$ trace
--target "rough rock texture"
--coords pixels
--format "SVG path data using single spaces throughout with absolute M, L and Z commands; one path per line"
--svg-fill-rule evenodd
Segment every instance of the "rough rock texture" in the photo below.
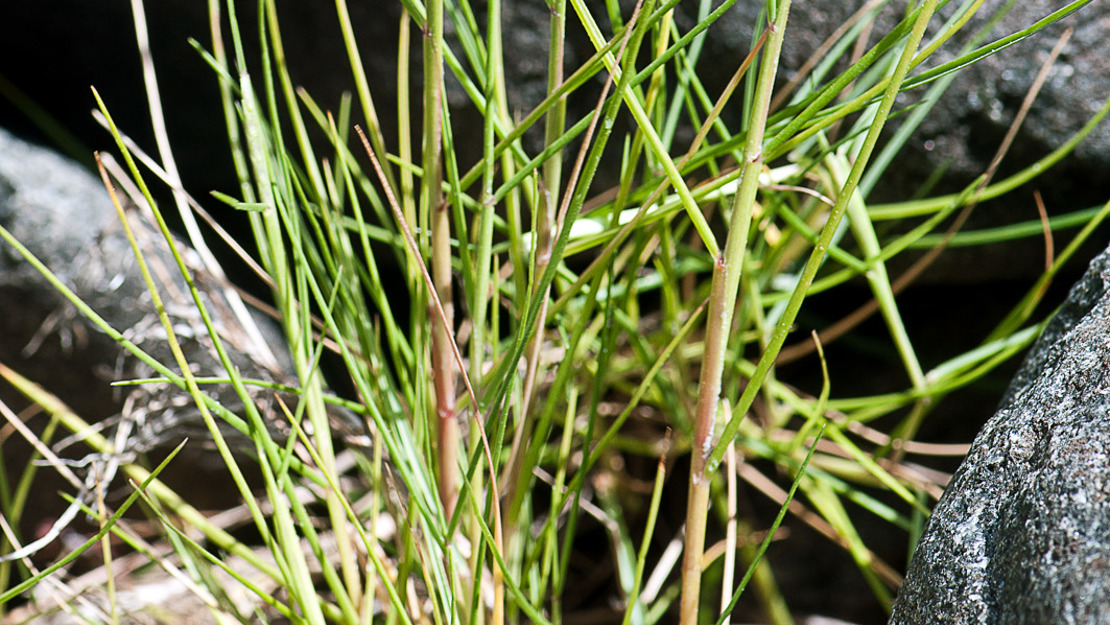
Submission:
M 1065 305 L 1036 344 L 1007 393 L 996 416 L 984 428 L 936 508 L 919 543 L 890 621 L 891 625 L 937 623 L 989 623 L 993 625 L 1045 623 L 1072 624 L 1110 623 L 1110 248 L 1093 261 L 1083 280 L 1073 288 Z
M 85 171 L 49 151 L 28 144 L 0 131 L 0 223 L 115 329 L 155 359 L 176 371 L 175 361 L 133 253 L 103 184 Z M 133 386 L 106 399 L 109 380 L 157 377 L 157 372 L 122 348 L 73 307 L 9 243 L 0 241 L 0 311 L 0 360 L 60 396 L 90 419 L 104 418 L 122 410 L 123 422 L 130 427 L 128 450 L 140 451 L 207 432 L 191 397 L 171 384 Z M 263 339 L 255 342 L 230 309 L 225 295 L 231 287 L 205 270 L 194 251 L 178 244 L 234 366 L 246 377 L 293 384 L 290 360 L 278 327 L 267 319 L 254 319 Z M 195 375 L 227 377 L 191 297 L 164 240 L 141 209 L 127 209 L 128 220 L 149 263 L 181 347 Z M 242 405 L 229 386 L 211 391 L 225 407 L 235 411 Z M 259 391 L 255 400 L 264 411 L 276 409 L 270 391 Z M 357 422 L 347 422 L 348 432 L 357 431 Z
M 1096 2 L 1041 32 L 963 70 L 921 128 L 921 132 L 910 145 L 915 163 L 908 171 L 913 177 L 900 175 L 889 184 L 911 183 L 910 190 L 920 184 L 919 166 L 927 172 L 947 161 L 951 172 L 973 177 L 985 168 L 1041 66 L 1066 27 L 1075 29 L 1018 138 L 1018 152 L 1012 152 L 1014 160 L 1043 155 L 1077 130 L 1101 106 L 1110 93 L 1110 7 Z M 866 3 L 859 1 L 837 3 L 800 1 L 793 2 L 783 54 L 784 77 L 789 79 L 828 35 Z M 748 46 L 750 27 L 761 8 L 760 3 L 739 2 L 727 16 L 711 43 L 715 55 L 736 59 Z M 1020 31 L 1062 7 L 1066 3 L 1050 0 L 1029 0 L 1018 3 L 991 28 L 981 45 Z M 1003 0 L 987 0 L 968 26 L 926 63 L 926 68 L 954 59 L 959 48 L 1007 3 Z M 1110 127 L 1097 129 L 1077 151 L 1082 162 L 1097 165 L 1110 163 Z M 880 10 L 871 43 L 904 17 L 905 2 L 889 3 Z M 950 18 L 960 3 L 949 3 L 933 20 L 931 32 L 936 32 L 942 20 Z M 905 169 L 905 163 L 891 172 L 898 175 Z
M 0 244 L 0 361 L 40 383 L 50 382 L 56 393 L 80 413 L 91 419 L 103 418 L 114 412 L 113 405 L 120 401 L 94 372 L 114 367 L 115 343 L 103 333 L 89 332 L 87 326 L 62 323 L 60 317 L 68 316 L 64 298 L 6 242 Z M 74 286 L 82 265 L 77 258 L 94 246 L 99 233 L 111 224 L 115 214 L 102 185 L 85 171 L 49 151 L 37 148 L 0 131 L 0 223 L 66 282 Z M 51 341 L 41 335 L 53 334 Z M 64 362 L 71 366 L 57 366 Z

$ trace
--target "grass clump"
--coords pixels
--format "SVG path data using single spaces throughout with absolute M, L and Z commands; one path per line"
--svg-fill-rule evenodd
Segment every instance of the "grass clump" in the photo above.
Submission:
M 103 527 L 186 580 L 214 620 L 369 623 L 578 623 L 590 606 L 626 623 L 726 621 L 748 584 L 755 583 L 757 609 L 778 624 L 793 618 L 763 555 L 788 509 L 846 551 L 881 606 L 888 609 L 900 581 L 899 564 L 884 563 L 870 548 L 853 520 L 872 514 L 913 541 L 943 484 L 908 461 L 919 429 L 945 395 L 972 383 L 1032 343 L 1041 326 L 1029 320 L 1051 277 L 1106 213 L 1106 206 L 1056 220 L 1087 224 L 993 332 L 931 369 L 921 363 L 896 296 L 945 246 L 990 243 L 1041 232 L 1024 225 L 974 233 L 958 232 L 974 205 L 1012 189 L 1065 156 L 1108 110 L 1040 162 L 1004 180 L 993 179 L 998 162 L 959 194 L 878 206 L 867 200 L 878 179 L 960 68 L 1044 29 L 1087 3 L 1076 2 L 997 42 L 975 34 L 951 62 L 932 64 L 933 54 L 964 28 L 983 2 L 914 4 L 884 36 L 860 42 L 883 2 L 861 12 L 828 43 L 835 52 L 783 87 L 777 75 L 783 41 L 790 36 L 791 0 L 767 1 L 749 57 L 737 61 L 732 81 L 713 98 L 698 76 L 705 33 L 734 2 L 700 4 L 698 24 L 683 32 L 673 19 L 677 0 L 643 0 L 632 7 L 552 0 L 545 99 L 527 112 L 509 108 L 499 0 L 485 3 L 483 24 L 469 1 L 403 2 L 396 104 L 375 100 L 344 0 L 335 3 L 355 90 L 334 112 L 321 108 L 289 72 L 274 0 L 259 1 L 261 59 L 247 58 L 234 2 L 212 2 L 212 46 L 196 45 L 217 78 L 240 188 L 215 197 L 247 214 L 253 235 L 253 265 L 270 290 L 298 384 L 278 415 L 290 435 L 274 436 L 206 313 L 204 327 L 245 410 L 236 416 L 204 394 L 185 357 L 150 366 L 191 395 L 244 501 L 259 544 L 247 546 L 133 464 L 126 471 L 147 484 L 109 514 L 99 501 Z M 828 377 L 822 346 L 873 312 L 881 313 L 907 385 L 867 397 L 840 397 Z M 874 301 L 857 316 L 783 350 L 807 296 L 853 282 L 865 281 Z M 482 120 L 480 151 L 471 162 L 445 102 L 449 72 Z M 117 519 L 140 495 L 174 554 L 140 548 Z M 685 532 L 657 535 L 667 480 L 687 483 Z M 129 145 L 97 98 L 142 197 L 171 248 L 174 242 Z M 809 395 L 776 376 L 776 363 L 810 354 L 825 383 Z M 781 513 L 771 522 L 737 513 L 740 481 L 769 497 Z M 596 51 L 575 68 L 564 62 L 568 29 L 583 30 Z M 576 558 L 605 551 L 610 582 L 590 587 Z M 347 400 L 328 396 L 320 363 L 326 353 L 340 363 Z M 905 251 L 930 250 L 911 271 L 894 280 L 886 264 Z M 363 426 L 342 448 L 332 435 L 337 413 Z M 81 422 L 31 386 L 23 387 L 72 430 Z M 221 420 L 246 434 L 250 454 L 238 454 L 224 439 Z M 1 598 L 7 600 L 51 574 L 27 571 Z M 602 159 L 620 159 L 612 189 L 599 190 Z M 424 88 L 408 84 L 417 32 Z M 379 119 L 398 117 L 400 136 L 385 136 Z M 914 108 L 900 109 L 899 94 L 923 92 Z M 567 106 L 601 87 L 583 114 Z M 206 304 L 175 253 L 199 309 Z M 697 131 L 687 145 L 674 139 L 681 125 Z M 725 124 L 724 110 L 741 110 L 740 127 Z M 686 457 L 690 468 L 668 478 L 675 459 Z M 194 223 L 185 196 L 176 195 L 187 224 Z M 207 250 L 199 230 L 187 228 L 195 248 Z M 96 451 L 112 452 L 109 440 L 88 438 Z M 953 17 L 940 24 L 934 12 L 951 4 Z M 245 588 L 250 601 L 236 602 L 229 587 Z M 164 176 L 177 180 L 162 145 Z M 243 462 L 261 477 L 256 485 L 244 477 Z M 897 132 L 883 133 L 896 114 L 903 118 Z M 177 330 L 162 316 L 171 343 Z

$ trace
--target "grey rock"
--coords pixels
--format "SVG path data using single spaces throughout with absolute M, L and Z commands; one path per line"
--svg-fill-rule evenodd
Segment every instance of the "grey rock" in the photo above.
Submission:
M 111 407 L 122 400 L 95 375 L 95 370 L 114 367 L 116 344 L 103 333 L 89 332 L 86 325 L 63 322 L 61 317 L 72 317 L 64 298 L 8 244 L 0 242 L 0 360 L 36 382 L 46 384 L 75 410 L 91 419 L 101 419 L 116 411 Z M 112 222 L 114 211 L 101 184 L 85 171 L 49 151 L 34 147 L 0 130 L 0 223 L 65 281 L 73 286 L 81 268 L 76 258 L 95 245 L 98 234 Z M 52 326 L 52 340 L 43 340 L 44 324 Z
M 923 125 L 920 147 L 932 138 L 936 145 L 934 157 L 952 161 L 954 169 L 971 175 L 980 173 L 996 148 L 997 140 L 1009 125 L 1038 72 L 1065 29 L 1070 28 L 1074 31 L 1054 66 L 1019 135 L 1021 152 L 1012 157 L 1023 166 L 1057 146 L 1077 131 L 1103 104 L 1110 94 L 1110 7 L 1096 2 L 1036 35 L 970 67 L 947 95 L 943 107 Z M 1046 0 L 1031 0 L 1017 3 L 990 31 L 985 43 L 1021 30 L 1062 7 L 1063 3 Z M 1102 124 L 1076 150 L 1076 164 L 1103 168 L 1110 162 L 1110 128 Z M 1006 3 L 989 1 L 967 31 L 974 32 Z M 948 135 L 956 127 L 965 128 L 969 134 L 963 146 L 955 145 Z M 954 56 L 949 48 L 939 59 L 948 60 Z
M 1097 257 L 1034 347 L 1009 389 L 996 416 L 987 423 L 936 508 L 917 547 L 890 621 L 892 625 L 936 623 L 989 623 L 993 625 L 1048 623 L 1087 624 L 1110 623 L 1110 249 Z
M 28 144 L 0 131 L 0 222 L 86 304 L 126 338 L 163 365 L 179 372 L 137 261 L 104 185 L 86 171 L 49 151 Z M 175 444 L 187 436 L 205 440 L 209 436 L 192 397 L 172 384 L 145 384 L 105 397 L 112 380 L 161 377 L 155 370 L 113 340 L 75 308 L 14 247 L 0 241 L 0 360 L 67 401 L 92 411 L 86 419 L 111 418 L 111 422 L 128 426 L 127 450 L 144 451 L 165 444 Z M 230 309 L 227 297 L 232 287 L 206 270 L 193 250 L 176 242 L 233 366 L 246 377 L 295 385 L 291 361 L 278 325 L 260 316 L 251 320 L 261 333 L 262 341 L 256 341 Z M 203 321 L 165 241 L 146 211 L 132 205 L 126 211 L 127 219 L 148 262 L 176 336 L 194 375 L 228 377 Z M 254 390 L 253 401 L 263 412 L 274 435 L 286 436 L 272 391 Z M 230 411 L 242 414 L 243 404 L 228 384 L 206 390 Z M 350 415 L 337 411 L 346 434 L 359 431 L 359 422 Z M 227 426 L 224 433 L 236 440 L 247 440 Z M 295 408 L 296 396 L 284 395 L 287 405 Z
M 949 162 L 951 171 L 970 178 L 982 173 L 1045 60 L 1066 27 L 1074 30 L 1017 139 L 1018 151 L 1010 154 L 1017 161 L 1039 158 L 1078 130 L 1102 105 L 1110 91 L 1110 6 L 1095 2 L 1039 33 L 964 69 L 909 145 L 919 163 L 911 169 L 912 190 L 922 179 L 915 170 L 921 165 L 932 169 Z M 841 3 L 794 1 L 783 49 L 782 77 L 789 80 L 832 31 L 851 17 L 865 2 L 859 0 Z M 763 5 L 741 2 L 712 29 L 711 50 L 713 57 L 739 59 L 748 50 L 752 24 Z M 1029 0 L 1017 3 L 992 26 L 979 46 L 1023 30 L 1066 4 L 1050 0 Z M 967 26 L 916 72 L 955 59 L 955 53 L 1006 6 L 1007 0 L 987 0 Z M 1110 127 L 1101 126 L 1077 149 L 1078 160 L 1089 165 L 1110 164 Z M 905 3 L 889 3 L 879 11 L 871 43 L 894 27 L 904 15 Z M 933 20 L 930 32 L 936 33 L 942 20 L 950 18 L 961 3 L 952 2 L 945 6 Z M 902 184 L 907 178 L 901 177 L 886 184 Z M 892 175 L 905 168 L 906 163 L 900 163 Z

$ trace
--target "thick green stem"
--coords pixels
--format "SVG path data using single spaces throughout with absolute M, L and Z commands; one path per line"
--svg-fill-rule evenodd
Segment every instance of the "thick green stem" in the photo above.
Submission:
M 456 366 L 451 348 L 453 327 L 453 301 L 450 230 L 450 215 L 442 194 L 442 170 L 443 7 L 442 0 L 430 0 L 427 5 L 427 16 L 424 29 L 424 106 L 423 181 L 421 197 L 421 211 L 430 217 L 432 278 L 437 296 L 443 307 L 443 319 L 431 308 L 428 315 L 432 324 L 431 354 L 434 383 L 438 460 L 438 490 L 447 518 L 453 514 L 458 495 L 459 468 L 458 461 L 459 427 L 455 409 Z
M 924 34 L 925 29 L 936 8 L 937 0 L 926 0 L 921 9 L 911 32 L 905 49 L 890 79 L 885 82 L 886 88 L 878 111 L 855 161 L 832 209 L 784 312 L 776 325 L 774 334 L 750 379 L 748 386 L 738 401 L 733 417 L 726 426 L 721 438 L 726 441 L 732 439 L 739 430 L 740 422 L 754 400 L 755 395 L 775 360 L 795 319 L 807 292 L 830 246 L 834 234 L 846 211 L 848 202 L 858 185 L 912 62 L 914 53 Z M 710 468 L 716 466 L 722 459 L 725 451 L 723 447 L 714 451 L 709 463 Z
M 773 23 L 770 27 L 761 64 L 745 151 L 744 168 L 739 188 L 733 204 L 730 228 L 724 252 L 716 257 L 707 322 L 707 332 L 695 419 L 687 514 L 681 607 L 681 624 L 695 625 L 697 620 L 710 480 L 707 470 L 708 460 L 716 442 L 713 435 L 719 403 L 723 370 L 752 212 L 758 190 L 758 178 L 763 165 L 763 141 L 770 101 L 791 0 L 781 0 Z

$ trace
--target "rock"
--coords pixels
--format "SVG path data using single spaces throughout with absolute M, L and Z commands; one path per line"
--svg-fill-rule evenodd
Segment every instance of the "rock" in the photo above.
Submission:
M 179 371 L 136 260 L 104 186 L 88 172 L 49 151 L 30 145 L 0 131 L 0 223 L 56 274 L 63 283 L 125 337 L 171 370 Z M 140 385 L 106 398 L 112 380 L 158 377 L 156 371 L 116 343 L 76 309 L 10 245 L 0 241 L 0 360 L 80 409 L 89 408 L 86 420 L 103 418 L 122 411 L 122 422 L 133 428 L 127 446 L 130 451 L 143 451 L 190 436 L 209 436 L 191 396 L 170 384 Z M 195 252 L 178 241 L 178 245 L 233 365 L 246 377 L 295 385 L 291 361 L 278 325 L 258 315 L 249 321 L 258 327 L 258 341 L 229 307 L 230 284 L 206 270 Z M 228 377 L 166 243 L 147 212 L 133 206 L 126 211 L 130 224 L 145 255 L 184 354 L 196 376 Z M 285 435 L 271 391 L 255 390 L 255 402 L 268 417 L 275 435 Z M 242 403 L 228 384 L 207 388 L 227 409 L 242 413 Z M 358 432 L 358 421 L 338 412 L 348 433 Z M 295 407 L 296 397 L 285 396 L 288 406 Z M 238 433 L 227 427 L 226 434 L 236 438 Z
M 1074 30 L 1018 136 L 1007 160 L 1023 167 L 1046 154 L 1078 130 L 1102 105 L 1110 93 L 1110 10 L 1095 3 L 1040 32 L 962 70 L 883 181 L 882 194 L 902 199 L 940 166 L 947 164 L 951 186 L 960 187 L 985 170 L 1028 90 L 1064 29 Z M 864 2 L 829 3 L 796 0 L 792 6 L 783 53 L 783 78 L 789 79 L 835 28 L 849 19 Z M 710 44 L 714 57 L 739 58 L 749 46 L 751 26 L 763 5 L 740 2 L 725 18 Z M 1017 3 L 992 26 L 980 46 L 1024 29 L 1062 7 L 1063 3 L 1046 0 L 1030 0 Z M 922 66 L 924 70 L 954 59 L 958 50 L 991 21 L 1008 2 L 1004 0 L 987 0 L 969 24 Z M 1110 166 L 1110 126 L 1102 125 L 1079 146 L 1070 167 L 1086 169 Z M 874 43 L 903 17 L 905 4 L 889 3 L 881 9 L 870 41 Z M 933 20 L 932 32 L 938 31 L 941 20 L 951 18 L 959 4 L 947 4 Z M 1069 185 L 1059 190 L 1073 196 L 1078 189 Z M 1106 192 L 1096 192 L 1087 197 L 1102 198 Z M 899 101 L 904 105 L 913 100 L 909 98 Z
M 110 338 L 99 332 L 89 332 L 86 324 L 75 325 L 64 298 L 8 244 L 0 241 L 0 361 L 39 383 L 47 383 L 60 397 L 86 418 L 98 420 L 118 411 L 119 391 L 113 393 L 94 372 L 99 369 L 114 368 L 118 348 Z M 111 224 L 115 214 L 102 185 L 85 171 L 53 153 L 18 140 L 0 130 L 0 223 L 72 287 L 82 267 L 77 261 L 81 254 L 95 246 L 97 235 Z M 51 340 L 45 340 L 47 319 L 53 328 Z
M 987 423 L 932 514 L 912 560 L 890 620 L 891 625 L 938 623 L 988 623 L 995 625 L 1040 623 L 1081 624 L 1110 623 L 1110 332 L 1110 248 L 1095 260 L 1031 351 L 1004 398 L 997 414 Z

